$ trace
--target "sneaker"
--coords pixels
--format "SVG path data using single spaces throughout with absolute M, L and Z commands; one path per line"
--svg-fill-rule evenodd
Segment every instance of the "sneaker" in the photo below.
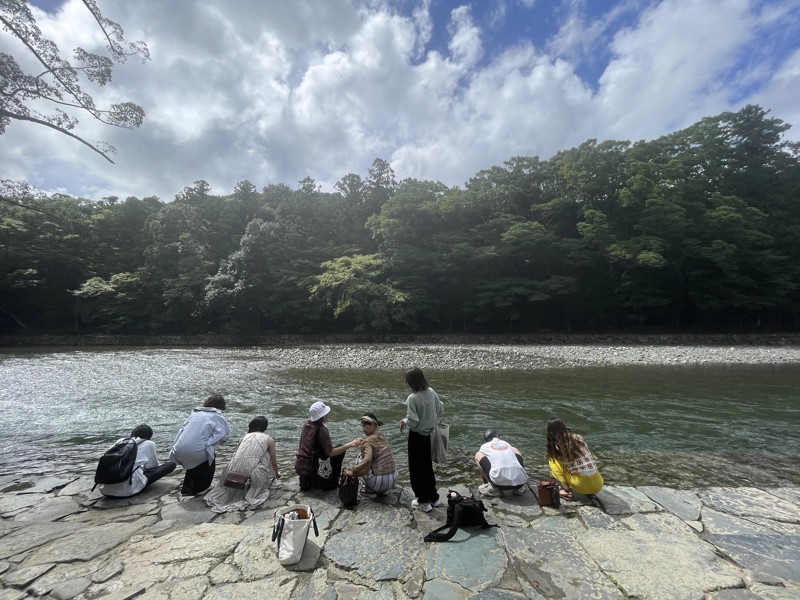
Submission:
M 432 507 L 441 507 L 444 505 L 442 501 L 439 499 L 437 499 L 437 500 L 432 503 L 431 502 Z
M 421 510 L 426 513 L 432 511 L 432 506 L 428 503 L 419 503 L 418 499 L 415 498 L 411 504 L 412 508 L 416 509 Z
M 520 496 L 524 494 L 525 492 L 524 486 L 519 486 L 521 487 L 514 488 L 511 493 L 515 496 Z
M 485 483 L 480 485 L 478 489 L 482 496 L 493 497 L 498 497 L 502 495 L 502 491 L 496 488 L 490 483 Z

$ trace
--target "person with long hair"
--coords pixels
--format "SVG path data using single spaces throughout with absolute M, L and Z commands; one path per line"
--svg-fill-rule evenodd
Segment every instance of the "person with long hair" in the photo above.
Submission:
M 412 391 L 406 401 L 407 408 L 406 417 L 400 421 L 400 431 L 409 428 L 408 443 L 408 455 L 410 483 L 416 497 L 412 502 L 412 507 L 429 513 L 433 507 L 441 506 L 432 462 L 430 434 L 443 414 L 444 406 L 438 395 L 429 385 L 421 369 L 416 367 L 404 371 L 404 379 Z
M 558 418 L 552 418 L 549 422 L 547 428 L 547 459 L 553 477 L 558 480 L 561 485 L 560 496 L 568 501 L 574 499 L 573 491 L 583 495 L 594 495 L 602 488 L 604 481 L 598 469 L 596 461 L 583 437 L 575 433 Z
M 247 434 L 242 438 L 229 463 L 225 466 L 217 483 L 205 496 L 204 501 L 214 512 L 221 513 L 256 509 L 268 499 L 271 485 L 280 479 L 276 455 L 274 439 L 267 434 L 268 420 L 265 416 L 258 416 L 250 421 Z M 246 474 L 249 479 L 243 490 L 225 486 L 225 478 L 230 471 Z

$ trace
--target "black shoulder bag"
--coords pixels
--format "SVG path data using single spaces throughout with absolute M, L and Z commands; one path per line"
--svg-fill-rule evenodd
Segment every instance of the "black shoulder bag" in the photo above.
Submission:
M 448 507 L 446 524 L 426 535 L 424 539 L 425 542 L 441 542 L 450 540 L 460 527 L 473 526 L 479 526 L 484 529 L 498 526 L 487 523 L 483 513 L 487 511 L 482 501 L 471 497 L 466 497 L 452 490 L 448 493 Z

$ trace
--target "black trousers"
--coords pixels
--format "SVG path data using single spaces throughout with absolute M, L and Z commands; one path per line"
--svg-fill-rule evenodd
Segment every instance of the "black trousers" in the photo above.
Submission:
M 208 462 L 204 462 L 193 468 L 186 470 L 185 473 L 181 491 L 182 494 L 187 496 L 192 495 L 196 495 L 204 491 L 210 487 L 214 476 L 216 464 L 214 459 L 210 464 Z
M 175 462 L 170 461 L 153 468 L 147 469 L 143 469 L 143 473 L 147 479 L 146 487 L 165 476 L 173 472 L 177 466 Z
M 332 472 L 329 478 L 322 478 L 317 473 L 319 463 L 317 459 L 312 462 L 312 474 L 304 476 L 304 475 L 299 476 L 300 491 L 307 491 L 311 489 L 324 490 L 331 490 L 339 487 L 339 482 L 345 453 L 336 456 L 330 457 Z
M 431 446 L 430 437 L 409 430 L 408 443 L 408 456 L 410 481 L 412 489 L 417 499 L 420 504 L 436 502 L 439 498 L 431 455 Z

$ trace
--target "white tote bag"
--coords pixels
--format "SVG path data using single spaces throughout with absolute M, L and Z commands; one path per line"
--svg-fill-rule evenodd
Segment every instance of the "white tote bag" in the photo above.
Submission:
M 311 525 L 313 524 L 315 536 L 319 535 L 314 513 L 309 505 L 292 505 L 280 508 L 275 512 L 272 541 L 277 541 L 278 562 L 283 565 L 289 565 L 297 563 L 301 560 Z
M 447 450 L 449 443 L 449 425 L 439 422 L 430 433 L 431 445 L 431 458 L 433 462 L 438 463 L 446 462 L 447 456 Z

